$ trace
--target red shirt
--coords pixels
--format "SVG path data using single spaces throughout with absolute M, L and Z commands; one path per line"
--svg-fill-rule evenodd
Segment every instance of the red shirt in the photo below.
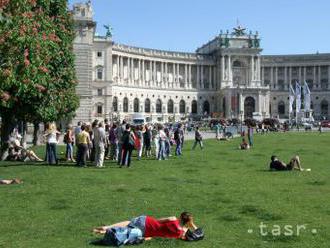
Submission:
M 177 238 L 175 239 L 181 238 L 184 232 L 182 228 L 179 223 L 179 220 L 172 221 L 160 222 L 154 218 L 149 216 L 146 217 L 145 230 L 145 237 L 154 237 L 173 238 Z

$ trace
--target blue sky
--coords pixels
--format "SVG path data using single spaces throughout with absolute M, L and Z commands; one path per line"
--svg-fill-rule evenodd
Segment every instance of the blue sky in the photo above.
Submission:
M 94 11 L 94 18 L 98 25 L 97 32 L 102 35 L 106 32 L 102 24 L 110 24 L 113 28 L 115 42 L 136 46 L 167 50 L 193 52 L 200 46 L 218 34 L 222 30 L 231 30 L 237 24 L 237 18 L 242 25 L 253 32 L 258 31 L 262 39 L 261 45 L 264 50 L 262 54 L 287 54 L 322 53 L 330 53 L 330 0 L 225 0 L 103 0 L 92 0 Z M 70 4 L 84 0 L 69 0 Z

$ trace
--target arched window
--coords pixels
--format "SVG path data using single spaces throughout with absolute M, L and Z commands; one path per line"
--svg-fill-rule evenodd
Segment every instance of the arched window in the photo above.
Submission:
M 186 105 L 184 100 L 181 100 L 179 104 L 179 112 L 180 114 L 184 114 L 185 112 L 185 110 L 186 106 L 185 108 Z
M 157 99 L 156 104 L 156 113 L 162 113 L 162 103 L 160 99 Z
M 123 112 L 126 112 L 127 114 L 128 110 L 128 99 L 126 96 L 123 100 Z
M 96 70 L 96 77 L 98 80 L 102 80 L 103 78 L 103 67 L 97 67 Z
M 282 101 L 281 100 L 278 104 L 278 113 L 280 118 L 284 117 L 282 116 L 285 115 L 285 103 Z
M 96 106 L 96 110 L 97 116 L 101 116 L 103 113 L 103 108 L 102 104 L 97 104 Z
M 322 100 L 321 105 L 321 115 L 327 117 L 328 113 L 328 101 L 326 100 Z
M 113 111 L 117 112 L 118 110 L 118 99 L 119 98 L 115 97 L 113 99 L 113 105 L 112 103 L 113 109 Z
M 134 101 L 133 111 L 136 113 L 139 112 L 139 99 L 137 98 L 135 98 Z
M 167 104 L 167 112 L 170 113 L 174 113 L 174 104 L 172 99 L 170 99 Z
M 151 111 L 150 112 L 150 107 L 151 103 L 150 105 L 150 99 L 147 98 L 145 101 L 145 111 L 146 113 L 150 113 Z
M 203 106 L 203 114 L 207 114 L 207 116 L 210 112 L 210 105 L 208 101 L 204 101 Z
M 193 100 L 191 104 L 191 113 L 193 114 L 197 114 L 197 101 L 195 100 Z
M 253 116 L 253 112 L 255 112 L 255 100 L 254 98 L 249 96 L 248 98 L 247 96 L 244 102 L 244 108 L 245 118 L 252 118 Z

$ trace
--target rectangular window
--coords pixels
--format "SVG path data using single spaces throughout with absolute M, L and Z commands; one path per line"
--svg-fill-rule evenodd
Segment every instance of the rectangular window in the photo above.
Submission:
M 103 90 L 101 89 L 97 89 L 97 94 L 98 96 L 102 96 L 103 94 Z
M 97 70 L 97 79 L 102 80 L 103 78 L 103 70 L 104 69 L 100 68 L 98 69 Z
M 102 52 L 98 51 L 97 54 L 98 59 L 99 58 L 102 57 Z
M 103 113 L 103 109 L 101 105 L 98 105 L 97 108 L 97 114 L 101 115 Z

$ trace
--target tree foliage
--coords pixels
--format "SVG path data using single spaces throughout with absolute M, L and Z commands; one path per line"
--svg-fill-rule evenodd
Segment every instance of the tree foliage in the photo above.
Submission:
M 75 93 L 76 79 L 74 67 L 73 40 L 75 35 L 73 19 L 67 8 L 67 0 L 0 0 L 0 112 L 12 113 L 16 119 L 34 122 L 53 121 L 74 113 L 79 104 L 79 99 Z

